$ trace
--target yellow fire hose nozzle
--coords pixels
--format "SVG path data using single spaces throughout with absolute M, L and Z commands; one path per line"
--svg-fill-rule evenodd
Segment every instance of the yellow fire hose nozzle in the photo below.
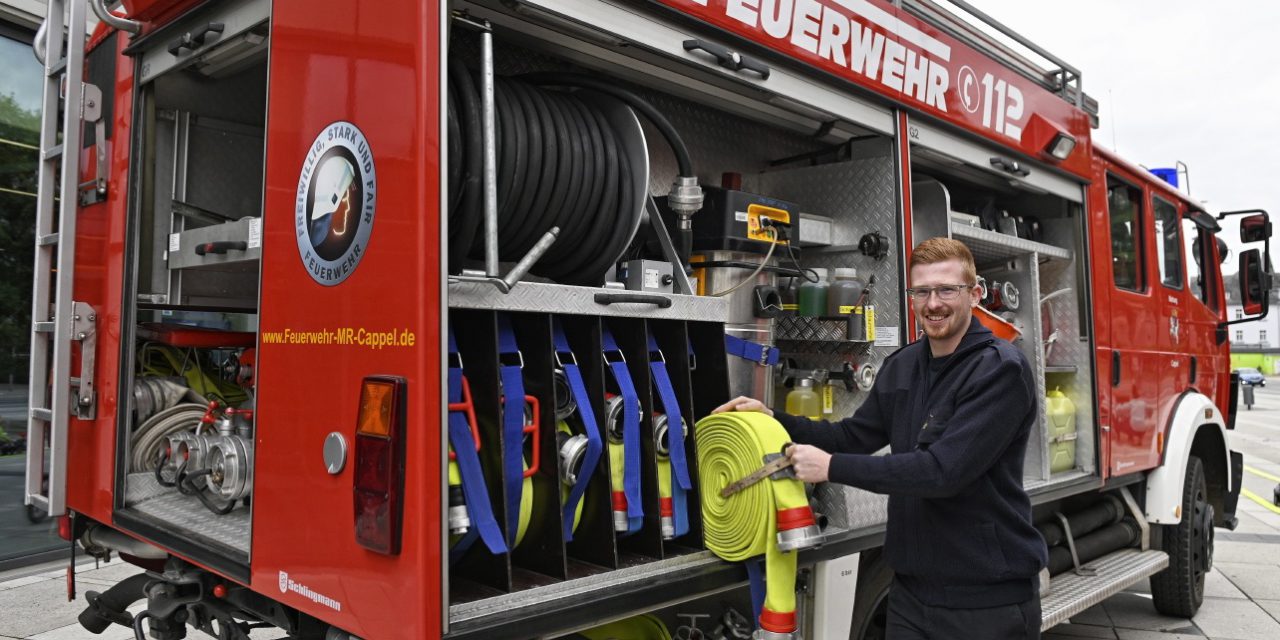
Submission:
M 766 597 L 760 618 L 761 638 L 772 640 L 789 637 L 795 630 L 795 583 L 797 555 L 786 551 L 812 546 L 821 540 L 802 482 L 779 472 L 786 468 L 785 458 L 766 458 L 782 450 L 789 437 L 781 425 L 769 416 L 754 412 L 730 412 L 708 416 L 697 423 L 695 430 L 705 540 L 708 548 L 725 560 L 738 562 L 765 555 Z M 762 461 L 779 467 L 762 474 Z M 721 490 L 736 484 L 736 488 L 725 496 Z M 759 473 L 759 478 L 749 483 L 741 481 Z

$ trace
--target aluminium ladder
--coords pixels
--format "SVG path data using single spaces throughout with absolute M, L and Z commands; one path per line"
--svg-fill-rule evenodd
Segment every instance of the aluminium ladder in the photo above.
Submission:
M 72 299 L 83 122 L 101 122 L 102 94 L 98 88 L 83 82 L 87 9 L 86 0 L 48 0 L 46 19 L 35 39 L 36 54 L 44 65 L 44 79 L 37 200 L 29 388 L 30 392 L 25 501 L 52 516 L 63 515 L 66 505 L 68 431 L 70 418 L 93 419 L 96 402 L 93 387 L 96 313 L 89 305 Z M 71 376 L 72 341 L 81 342 L 81 375 Z M 101 124 L 97 144 L 103 145 Z M 98 184 L 107 176 L 99 175 Z

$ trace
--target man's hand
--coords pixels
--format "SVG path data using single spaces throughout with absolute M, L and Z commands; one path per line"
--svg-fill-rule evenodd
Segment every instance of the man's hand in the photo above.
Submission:
M 793 468 L 799 480 L 809 483 L 819 483 L 828 481 L 828 474 L 832 455 L 814 446 L 796 444 L 787 448 L 786 455 L 793 461 Z
M 744 396 L 740 396 L 716 408 L 712 413 L 719 413 L 733 411 L 753 411 L 763 413 L 772 417 L 774 412 L 758 400 Z

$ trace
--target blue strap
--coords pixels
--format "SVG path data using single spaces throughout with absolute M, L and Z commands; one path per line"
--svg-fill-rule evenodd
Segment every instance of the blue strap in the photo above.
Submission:
M 763 562 L 764 556 L 759 556 L 747 559 L 744 563 L 747 570 L 753 614 L 752 623 L 754 629 L 758 629 L 760 616 L 762 612 L 766 593 L 766 589 Z
M 725 339 L 726 353 L 755 363 L 761 366 L 770 366 L 778 364 L 779 352 L 777 348 L 769 347 L 726 334 Z
M 522 375 L 522 358 L 508 316 L 498 314 L 498 345 L 503 401 L 502 419 L 503 447 L 502 455 L 503 465 L 503 475 L 506 491 L 506 509 L 507 538 L 509 545 L 513 546 L 517 534 L 523 486 L 523 435 L 525 394 Z
M 566 336 L 558 319 L 552 318 L 553 338 L 557 357 L 577 406 L 577 412 L 581 419 L 587 440 L 587 449 L 575 483 L 571 488 L 563 512 L 563 526 L 565 541 L 573 541 L 573 527 L 577 506 L 583 495 L 598 463 L 603 448 L 603 444 L 596 418 L 578 365 L 568 344 Z
M 686 492 L 692 489 L 686 457 L 682 415 L 664 358 L 651 332 L 647 337 L 650 356 L 650 367 L 658 393 L 668 420 L 668 442 L 672 476 L 673 520 L 676 538 L 688 532 L 687 503 Z
M 605 361 L 613 375 L 623 399 L 624 493 L 627 500 L 628 534 L 634 533 L 642 527 L 644 514 L 641 495 L 640 458 L 641 447 L 639 418 L 640 410 L 638 395 L 624 359 L 612 335 L 607 326 L 603 326 L 602 338 Z M 612 352 L 617 354 L 616 360 L 610 361 L 609 356 Z
M 461 411 L 449 411 L 448 426 L 449 441 L 455 453 L 468 512 L 473 526 L 454 546 L 450 552 L 451 563 L 461 557 L 477 537 L 481 537 L 491 552 L 495 554 L 506 553 L 507 549 L 494 515 L 472 432 L 465 413 Z M 460 358 L 456 361 L 459 366 L 452 366 L 458 351 L 451 327 L 448 332 L 448 343 L 451 365 L 448 369 L 448 402 L 453 403 L 463 402 L 463 375 Z

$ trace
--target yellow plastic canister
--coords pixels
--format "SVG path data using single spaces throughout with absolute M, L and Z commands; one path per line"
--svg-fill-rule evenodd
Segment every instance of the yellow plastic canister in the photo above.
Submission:
M 1066 471 L 1075 467 L 1076 441 L 1077 437 L 1076 410 L 1074 403 L 1056 386 L 1052 391 L 1048 392 L 1046 400 L 1046 413 L 1048 422 L 1050 469 L 1052 473 Z

